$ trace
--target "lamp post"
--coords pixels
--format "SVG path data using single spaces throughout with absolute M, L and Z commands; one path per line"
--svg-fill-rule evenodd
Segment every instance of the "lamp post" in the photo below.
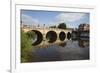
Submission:
M 43 24 L 43 46 L 45 46 L 45 24 Z
M 43 26 L 43 32 L 45 36 L 45 23 Z

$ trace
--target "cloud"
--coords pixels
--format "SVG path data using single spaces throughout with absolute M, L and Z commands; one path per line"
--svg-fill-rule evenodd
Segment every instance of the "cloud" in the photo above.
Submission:
M 36 19 L 32 18 L 32 17 L 25 14 L 21 14 L 21 20 L 23 24 L 31 25 L 34 24 L 38 24 L 40 22 Z
M 87 14 L 83 13 L 60 13 L 60 14 L 56 16 L 56 20 L 59 22 L 73 22 L 78 20 L 82 18 Z

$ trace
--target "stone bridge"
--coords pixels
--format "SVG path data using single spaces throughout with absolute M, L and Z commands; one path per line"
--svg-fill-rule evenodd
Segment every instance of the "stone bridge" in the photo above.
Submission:
M 54 44 L 67 41 L 68 40 L 71 38 L 72 29 L 66 29 L 52 28 L 41 28 L 37 27 L 39 28 L 32 28 L 34 29 L 29 28 L 25 28 L 21 29 L 25 32 L 27 32 L 31 31 L 35 32 L 36 36 L 37 39 L 34 41 L 33 45 L 41 45 L 46 44 L 46 45 L 50 44 Z

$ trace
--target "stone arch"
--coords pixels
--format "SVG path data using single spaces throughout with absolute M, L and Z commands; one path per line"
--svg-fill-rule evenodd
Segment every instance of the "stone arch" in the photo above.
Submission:
M 41 32 L 37 30 L 32 30 L 34 33 L 35 31 L 36 39 L 33 43 L 32 45 L 36 46 L 36 45 L 40 44 L 43 40 L 43 36 Z
M 66 33 L 63 31 L 62 30 L 59 34 L 59 38 L 62 42 L 63 41 L 66 39 Z
M 71 32 L 68 32 L 67 35 L 67 39 L 70 40 L 71 36 Z
M 46 39 L 47 39 L 49 43 L 54 43 L 57 39 L 57 33 L 56 32 L 51 30 L 52 31 L 48 31 L 46 35 Z

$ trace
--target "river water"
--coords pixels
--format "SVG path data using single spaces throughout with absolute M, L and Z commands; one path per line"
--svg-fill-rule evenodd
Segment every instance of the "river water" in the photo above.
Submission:
M 41 46 L 33 47 L 31 54 L 31 58 L 30 56 L 31 62 L 39 62 L 54 61 L 65 61 L 70 60 L 68 61 L 73 60 L 89 60 L 89 39 L 87 38 L 77 38 L 79 39 L 74 39 L 68 40 L 65 42 L 57 44 L 53 44 L 48 46 L 45 45 Z

